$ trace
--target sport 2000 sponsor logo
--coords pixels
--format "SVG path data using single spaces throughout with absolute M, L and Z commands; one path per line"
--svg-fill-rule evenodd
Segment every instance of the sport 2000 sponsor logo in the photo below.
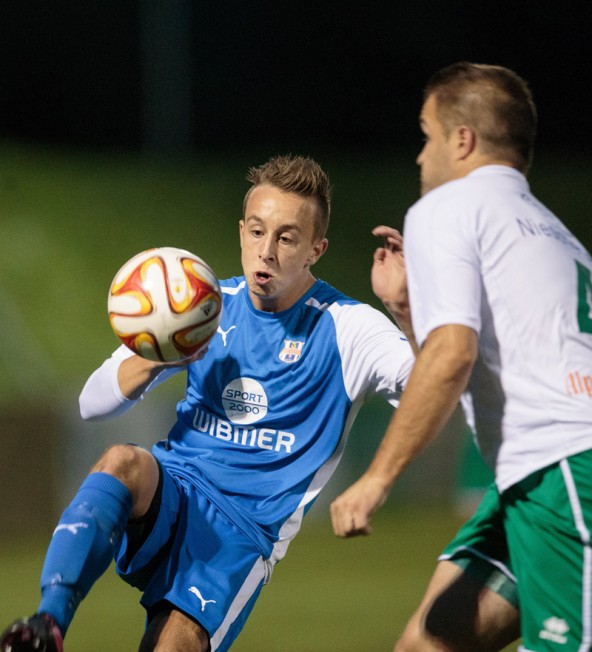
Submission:
M 231 422 L 241 424 L 250 424 L 261 420 L 267 415 L 268 407 L 268 399 L 265 391 L 262 385 L 254 379 L 245 377 L 241 377 L 230 382 L 223 391 L 222 400 L 223 407 L 228 418 Z
M 266 393 L 261 384 L 257 380 L 242 377 L 234 380 L 225 387 L 222 397 L 222 402 L 228 421 L 219 418 L 197 407 L 193 421 L 193 426 L 197 431 L 206 433 L 213 437 L 234 443 L 240 446 L 251 447 L 274 451 L 280 453 L 291 453 L 296 440 L 294 433 L 264 427 L 258 428 L 250 426 L 266 417 L 268 410 L 268 401 Z

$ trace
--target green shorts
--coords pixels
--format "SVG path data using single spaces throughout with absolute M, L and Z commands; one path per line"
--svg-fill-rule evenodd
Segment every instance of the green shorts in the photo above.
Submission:
M 505 529 L 513 567 L 517 575 L 519 600 L 521 607 L 521 626 L 524 650 L 582 652 L 592 650 L 592 449 L 563 460 L 531 475 L 504 492 L 501 497 Z
M 494 486 L 490 488 L 474 515 L 462 528 L 440 558 L 455 562 L 516 606 L 520 605 L 523 651 L 583 652 L 592 650 L 592 449 L 561 461 L 532 474 L 503 493 L 500 498 Z
M 448 545 L 438 559 L 452 561 L 473 577 L 511 603 L 514 607 L 518 608 L 518 595 L 515 576 L 511 568 L 499 496 L 496 486 L 491 484 L 473 516 L 463 525 L 449 545 Z

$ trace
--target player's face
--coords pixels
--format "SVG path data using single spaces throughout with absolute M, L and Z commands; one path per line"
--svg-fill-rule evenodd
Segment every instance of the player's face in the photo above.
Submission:
M 430 95 L 423 105 L 420 116 L 420 127 L 424 134 L 424 145 L 416 161 L 420 168 L 420 174 L 421 194 L 424 195 L 431 190 L 455 178 L 456 174 L 454 166 L 454 153 L 453 140 L 445 135 L 443 127 L 438 118 L 435 99 L 434 95 Z
M 327 248 L 326 238 L 314 239 L 315 201 L 290 193 L 286 193 L 268 185 L 254 187 L 247 200 L 244 217 L 240 222 L 241 259 L 252 302 L 257 309 L 274 312 L 288 309 L 311 287 L 315 280 L 309 268 L 317 261 Z

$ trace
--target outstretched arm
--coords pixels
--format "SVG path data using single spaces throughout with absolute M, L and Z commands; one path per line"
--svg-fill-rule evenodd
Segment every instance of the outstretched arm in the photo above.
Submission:
M 403 470 L 441 430 L 453 412 L 468 381 L 477 353 L 477 335 L 474 330 L 462 325 L 447 325 L 436 329 L 429 334 L 418 356 L 399 406 L 392 419 L 372 463 L 362 477 L 335 500 L 331 506 L 331 517 L 334 531 L 337 536 L 348 537 L 371 533 L 370 517 L 385 501 L 394 483 Z
M 189 359 L 173 363 L 159 363 L 150 361 L 135 355 L 125 346 L 121 346 L 87 379 L 79 398 L 80 413 L 84 420 L 99 420 L 112 418 L 125 413 L 141 398 L 143 394 L 181 370 L 194 360 L 203 358 L 207 350 L 201 351 Z

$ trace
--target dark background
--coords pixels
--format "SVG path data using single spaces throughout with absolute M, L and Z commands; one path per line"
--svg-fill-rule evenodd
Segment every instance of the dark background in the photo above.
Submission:
M 461 59 L 511 66 L 531 83 L 540 112 L 539 149 L 588 154 L 590 145 L 592 3 L 585 1 L 546 2 L 542 0 L 484 1 L 423 0 L 356 3 L 271 0 L 63 0 L 57 1 L 3 0 L 0 6 L 0 139 L 87 147 L 182 151 L 275 147 L 301 153 L 307 145 L 334 150 L 389 150 L 419 147 L 417 120 L 423 84 L 440 67 Z

